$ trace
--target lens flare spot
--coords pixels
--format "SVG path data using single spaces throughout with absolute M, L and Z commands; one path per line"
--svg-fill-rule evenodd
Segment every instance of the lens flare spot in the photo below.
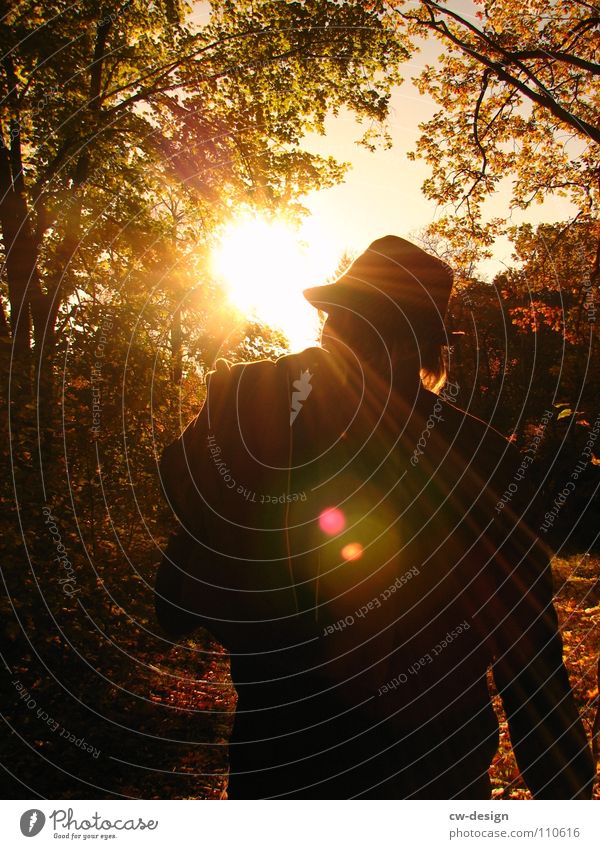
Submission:
M 319 524 L 322 531 L 331 536 L 337 535 L 344 529 L 346 522 L 344 514 L 339 508 L 331 507 L 322 511 L 319 517 Z
M 361 544 L 356 542 L 352 542 L 347 544 L 342 548 L 341 553 L 342 558 L 347 561 L 355 561 L 361 558 L 363 553 L 363 548 Z

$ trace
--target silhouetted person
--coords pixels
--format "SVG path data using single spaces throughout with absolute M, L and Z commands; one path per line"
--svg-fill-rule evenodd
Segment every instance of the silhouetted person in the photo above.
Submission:
M 231 674 L 239 697 L 230 749 L 229 798 L 490 798 L 488 770 L 498 746 L 498 726 L 485 679 L 490 666 L 507 714 L 513 748 L 524 779 L 536 798 L 589 798 L 594 776 L 593 763 L 562 659 L 548 555 L 527 521 L 535 503 L 524 479 L 498 507 L 520 467 L 519 452 L 489 426 L 451 404 L 457 387 L 434 393 L 443 383 L 444 317 L 453 281 L 448 266 L 406 241 L 390 235 L 373 243 L 334 284 L 306 290 L 307 299 L 327 313 L 322 346 L 269 363 L 229 365 L 221 360 L 210 377 L 205 407 L 179 440 L 165 452 L 160 466 L 166 491 L 183 527 L 172 539 L 157 579 L 157 610 L 162 624 L 173 633 L 184 633 L 202 623 L 231 651 Z

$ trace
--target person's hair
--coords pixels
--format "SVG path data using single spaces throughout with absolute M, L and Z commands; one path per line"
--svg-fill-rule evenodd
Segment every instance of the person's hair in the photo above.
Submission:
M 421 362 L 420 376 L 425 387 L 436 394 L 440 392 L 446 382 L 447 374 L 446 362 L 444 355 L 444 346 L 438 341 L 434 340 L 420 346 Z
M 323 328 L 325 335 L 332 330 L 339 339 L 357 353 L 361 362 L 368 365 L 382 375 L 390 369 L 393 376 L 404 376 L 412 361 L 416 374 L 418 370 L 423 385 L 432 392 L 438 393 L 445 383 L 447 374 L 442 342 L 435 333 L 427 338 L 426 332 L 419 333 L 417 338 L 414 328 L 409 327 L 405 322 L 397 321 L 388 322 L 384 319 L 378 320 L 376 328 L 363 321 L 355 321 L 346 315 L 342 318 L 338 315 L 332 314 L 327 320 Z

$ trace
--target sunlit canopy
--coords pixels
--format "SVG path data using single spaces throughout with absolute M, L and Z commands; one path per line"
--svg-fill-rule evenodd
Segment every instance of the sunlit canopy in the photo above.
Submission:
M 318 227 L 309 220 L 297 230 L 284 220 L 270 220 L 257 216 L 249 216 L 232 222 L 224 231 L 220 244 L 214 255 L 214 272 L 222 279 L 232 303 L 246 316 L 281 331 L 287 337 L 291 351 L 296 351 L 315 343 L 318 337 L 319 323 L 318 313 L 303 297 L 301 290 L 326 281 L 335 271 L 339 258 L 335 250 L 318 231 Z

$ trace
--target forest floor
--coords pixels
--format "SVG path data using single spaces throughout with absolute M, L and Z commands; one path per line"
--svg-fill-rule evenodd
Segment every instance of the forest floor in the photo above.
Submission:
M 226 786 L 227 744 L 235 702 L 226 653 L 207 637 L 197 636 L 172 646 L 135 621 L 117 605 L 112 615 L 123 624 L 106 639 L 100 616 L 93 617 L 95 639 L 84 645 L 57 641 L 39 652 L 31 642 L 15 638 L 5 660 L 4 676 L 8 683 L 9 705 L 4 718 L 11 730 L 3 750 L 4 798 L 134 798 L 157 799 L 218 798 Z M 563 637 L 566 663 L 587 734 L 590 738 L 598 697 L 596 673 L 600 638 L 600 557 L 586 555 L 555 559 L 553 565 L 557 606 Z M 494 798 L 529 799 L 512 754 L 505 717 L 490 679 L 501 730 L 501 746 L 491 769 Z M 596 782 L 595 797 L 600 799 L 600 782 Z

